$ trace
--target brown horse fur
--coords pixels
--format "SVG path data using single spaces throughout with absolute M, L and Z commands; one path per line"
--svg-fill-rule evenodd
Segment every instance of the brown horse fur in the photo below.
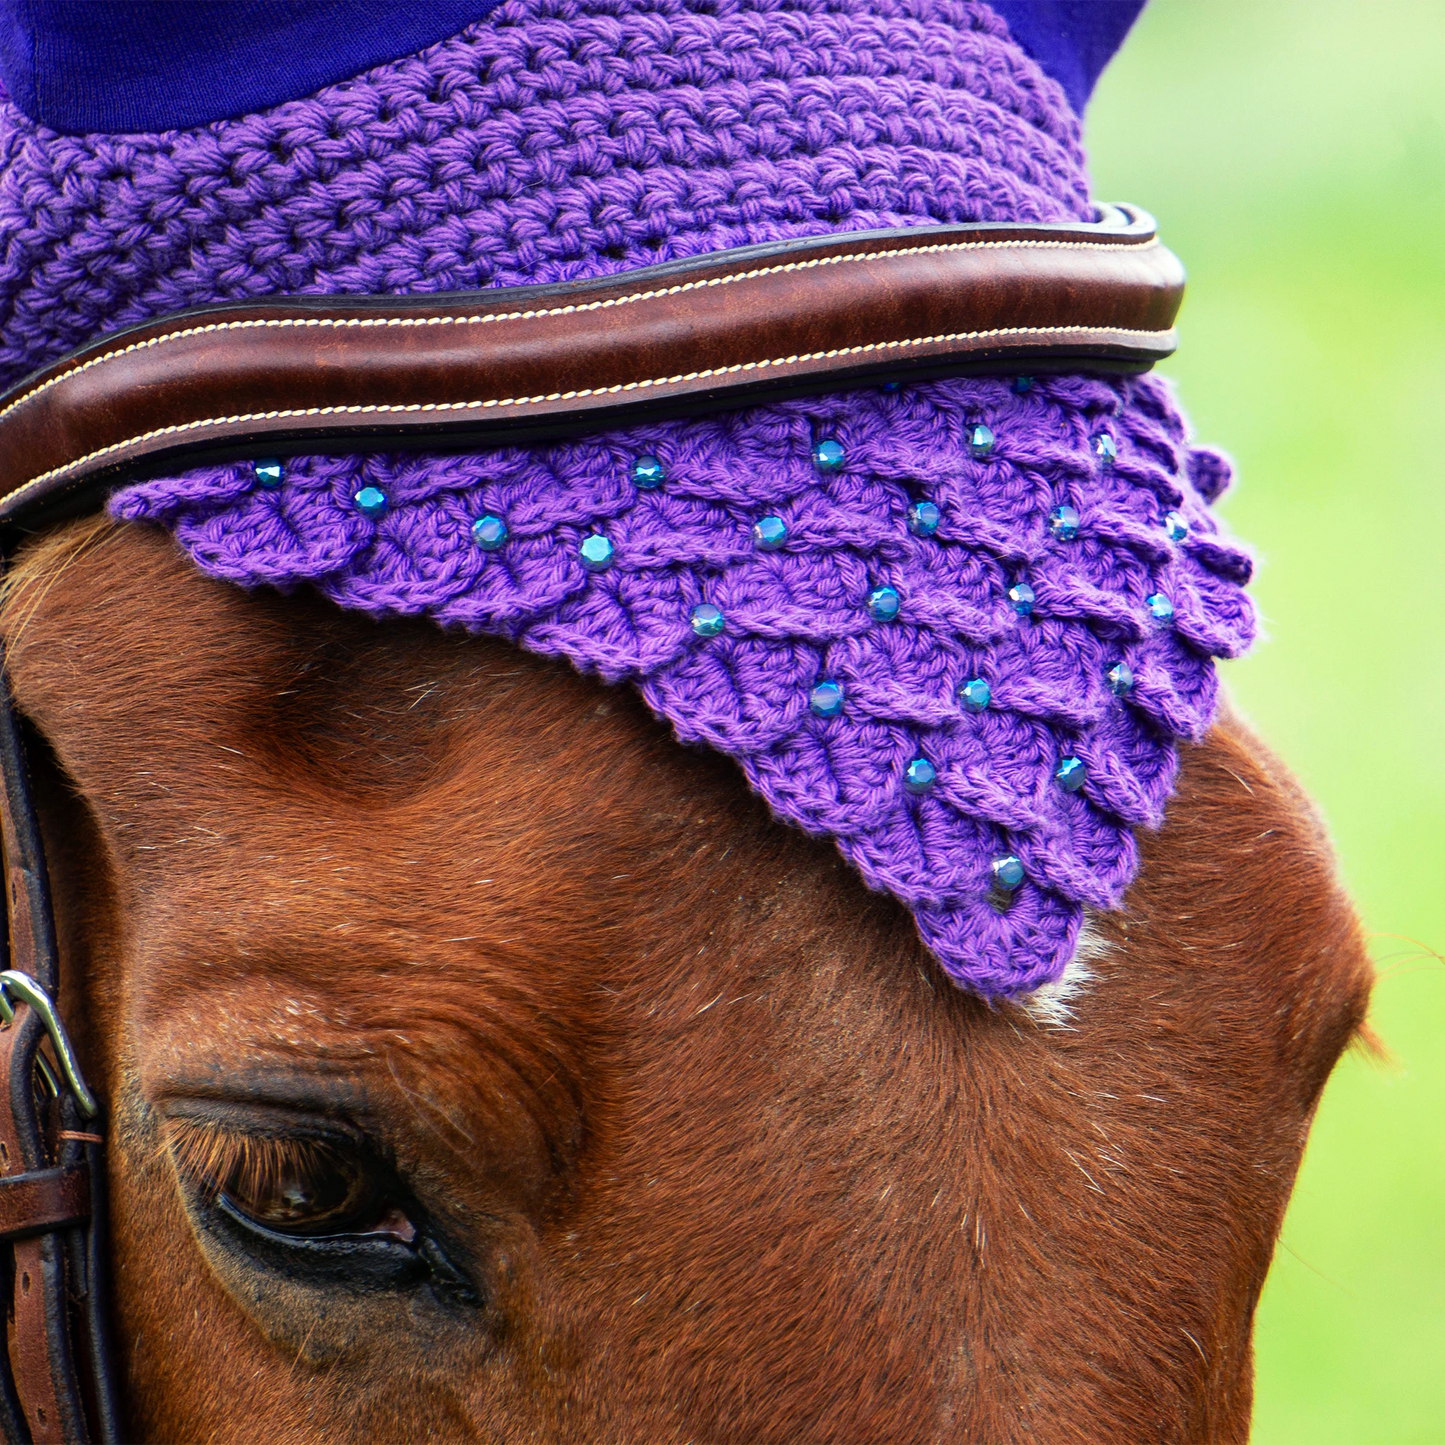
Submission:
M 133 1436 L 150 1440 L 1081 1441 L 1244 1440 L 1249 1427 L 1252 1316 L 1322 1082 L 1364 1015 L 1371 974 L 1316 816 L 1281 766 L 1231 717 L 1184 757 L 1178 789 L 1122 912 L 1094 919 L 1090 972 L 1067 1010 L 983 1005 L 950 986 L 920 947 L 904 909 L 866 889 L 833 850 L 773 823 L 726 760 L 681 748 L 632 696 L 498 643 L 346 614 L 308 595 L 251 594 L 202 579 L 163 535 L 92 520 L 47 536 L 21 555 L 0 616 L 19 702 L 34 726 L 72 1019 L 110 1115 L 116 1322 Z M 222 1151 L 323 1118 L 366 1138 L 406 1184 L 466 1284 L 370 1290 L 218 1242 L 171 1147 L 189 1119 Z

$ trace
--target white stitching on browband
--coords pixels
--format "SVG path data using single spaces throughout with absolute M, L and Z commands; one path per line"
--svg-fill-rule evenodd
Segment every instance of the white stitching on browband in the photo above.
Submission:
M 900 249 L 817 257 L 580 304 L 571 304 L 545 309 L 456 316 L 324 317 L 294 317 L 209 323 L 163 334 L 97 356 L 37 385 L 0 411 L 0 423 L 20 406 L 76 375 L 136 352 L 195 336 L 234 330 L 320 327 L 342 329 L 348 328 L 486 324 L 500 321 L 540 319 L 617 307 L 705 288 L 827 265 L 977 249 L 1022 248 L 1121 250 L 1142 253 L 1160 247 L 1157 238 L 1141 243 L 1076 241 L 1016 240 L 943 243 Z
M 625 392 L 824 359 L 857 355 L 872 351 L 911 348 L 954 341 L 1019 336 L 1062 336 L 1084 332 L 1105 332 L 1113 338 L 1159 338 L 1169 332 L 1073 325 L 1062 327 L 1021 327 L 950 333 L 905 340 L 872 343 L 727 366 L 597 388 L 586 388 L 538 396 L 449 403 L 373 404 L 284 409 L 211 418 L 169 425 L 103 447 L 33 478 L 0 499 L 0 513 L 11 510 L 15 502 L 32 489 L 105 456 L 151 439 L 215 426 L 297 417 L 469 411 L 523 407 Z

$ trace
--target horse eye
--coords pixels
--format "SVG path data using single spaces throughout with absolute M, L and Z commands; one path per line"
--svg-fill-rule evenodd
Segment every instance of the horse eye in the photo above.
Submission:
M 376 1184 L 361 1161 L 331 1148 L 308 1141 L 304 1147 L 280 1153 L 272 1168 L 263 1174 L 239 1159 L 220 1190 L 235 1210 L 263 1227 L 284 1233 L 327 1234 L 363 1232 L 375 1213 Z
M 413 1243 L 416 1228 L 389 1195 L 393 1193 L 391 1176 L 351 1144 L 312 1137 L 230 1134 L 200 1121 L 185 1120 L 172 1127 L 172 1146 L 180 1171 L 206 1199 L 220 1202 L 247 1221 L 273 1233 L 302 1237 L 371 1236 Z

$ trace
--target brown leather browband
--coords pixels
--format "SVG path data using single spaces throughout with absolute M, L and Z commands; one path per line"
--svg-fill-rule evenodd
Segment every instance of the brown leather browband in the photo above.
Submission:
M 1157 240 L 1152 219 L 1134 207 L 1108 206 L 1095 224 L 934 226 L 828 236 L 721 252 L 592 280 L 438 296 L 288 298 L 205 307 L 113 333 L 33 374 L 0 399 L 0 522 L 24 522 L 97 504 L 109 485 L 174 458 L 308 450 L 344 440 L 347 449 L 522 441 L 650 417 L 741 405 L 757 399 L 840 389 L 884 376 L 1016 369 L 1141 371 L 1172 352 L 1184 277 L 1179 261 Z

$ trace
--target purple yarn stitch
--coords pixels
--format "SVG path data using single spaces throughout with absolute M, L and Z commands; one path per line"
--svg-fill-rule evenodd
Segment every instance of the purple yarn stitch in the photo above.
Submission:
M 1018 993 L 1058 976 L 1071 954 L 1083 906 L 1115 907 L 1137 864 L 1130 826 L 1157 824 L 1176 769 L 1174 739 L 1201 735 L 1214 710 L 1213 656 L 1238 654 L 1251 638 L 1247 558 L 1221 538 L 1204 504 L 1228 481 L 1221 457 L 1184 447 L 1184 427 L 1162 381 L 1069 378 L 1017 390 L 1005 380 L 957 380 L 823 397 L 529 448 L 456 455 L 296 458 L 279 490 L 259 488 L 248 465 L 214 466 L 128 488 L 113 499 L 115 516 L 167 525 L 203 571 L 246 585 L 313 585 L 341 605 L 383 616 L 424 615 L 504 637 L 612 680 L 631 680 L 683 739 L 725 750 L 782 819 L 832 837 L 869 883 L 898 895 L 950 976 L 987 997 Z M 61 138 L 0 112 L 1 359 L 11 378 L 106 329 L 202 301 L 275 292 L 438 290 L 588 275 L 747 242 L 913 222 L 1087 216 L 1077 124 L 1064 99 L 985 7 L 958 0 L 721 0 L 702 15 L 673 0 L 508 0 L 488 22 L 422 54 L 258 116 L 163 136 Z M 634 487 L 630 466 L 643 453 L 661 458 L 667 479 L 659 491 Z M 1014 853 L 1026 876 L 1010 899 L 993 886 L 992 863 Z M 822 679 L 842 684 L 842 712 L 815 717 L 808 693 Z M 765 514 L 787 524 L 781 549 L 759 550 L 750 529 Z M 506 542 L 484 551 L 470 531 L 484 513 L 505 519 Z M 908 505 L 925 498 L 941 509 L 931 537 L 908 530 Z M 609 566 L 590 572 L 577 549 L 594 532 L 613 543 Z M 931 792 L 910 794 L 903 773 L 916 756 L 938 770 Z M 871 618 L 865 600 L 881 584 L 900 596 L 895 620 Z M 810 448 L 825 436 L 843 443 L 842 469 L 820 472 Z M 724 613 L 721 634 L 700 637 L 689 620 L 702 601 Z M 1088 779 L 1072 793 L 1053 778 L 1062 757 L 1081 758 Z M 385 514 L 368 520 L 352 500 L 368 484 L 387 496 Z M 990 684 L 986 709 L 962 706 L 957 688 L 974 677 Z M 1077 537 L 1051 533 L 1050 514 L 1063 504 L 1078 512 Z M 1026 580 L 1036 597 L 1030 618 L 1011 607 L 1007 589 Z M 1122 698 L 1105 681 L 1117 660 L 1133 675 Z M 1150 616 L 1155 595 L 1170 599 L 1172 619 Z
M 571 279 L 754 242 L 914 223 L 998 219 L 1057 221 L 1090 217 L 1077 122 L 1059 88 L 1013 42 L 989 8 L 962 0 L 717 0 L 695 13 L 680 0 L 507 0 L 484 22 L 421 54 L 254 116 L 161 135 L 62 136 L 37 125 L 6 101 L 0 115 L 0 386 L 108 330 L 200 304 L 266 294 L 431 292 Z

